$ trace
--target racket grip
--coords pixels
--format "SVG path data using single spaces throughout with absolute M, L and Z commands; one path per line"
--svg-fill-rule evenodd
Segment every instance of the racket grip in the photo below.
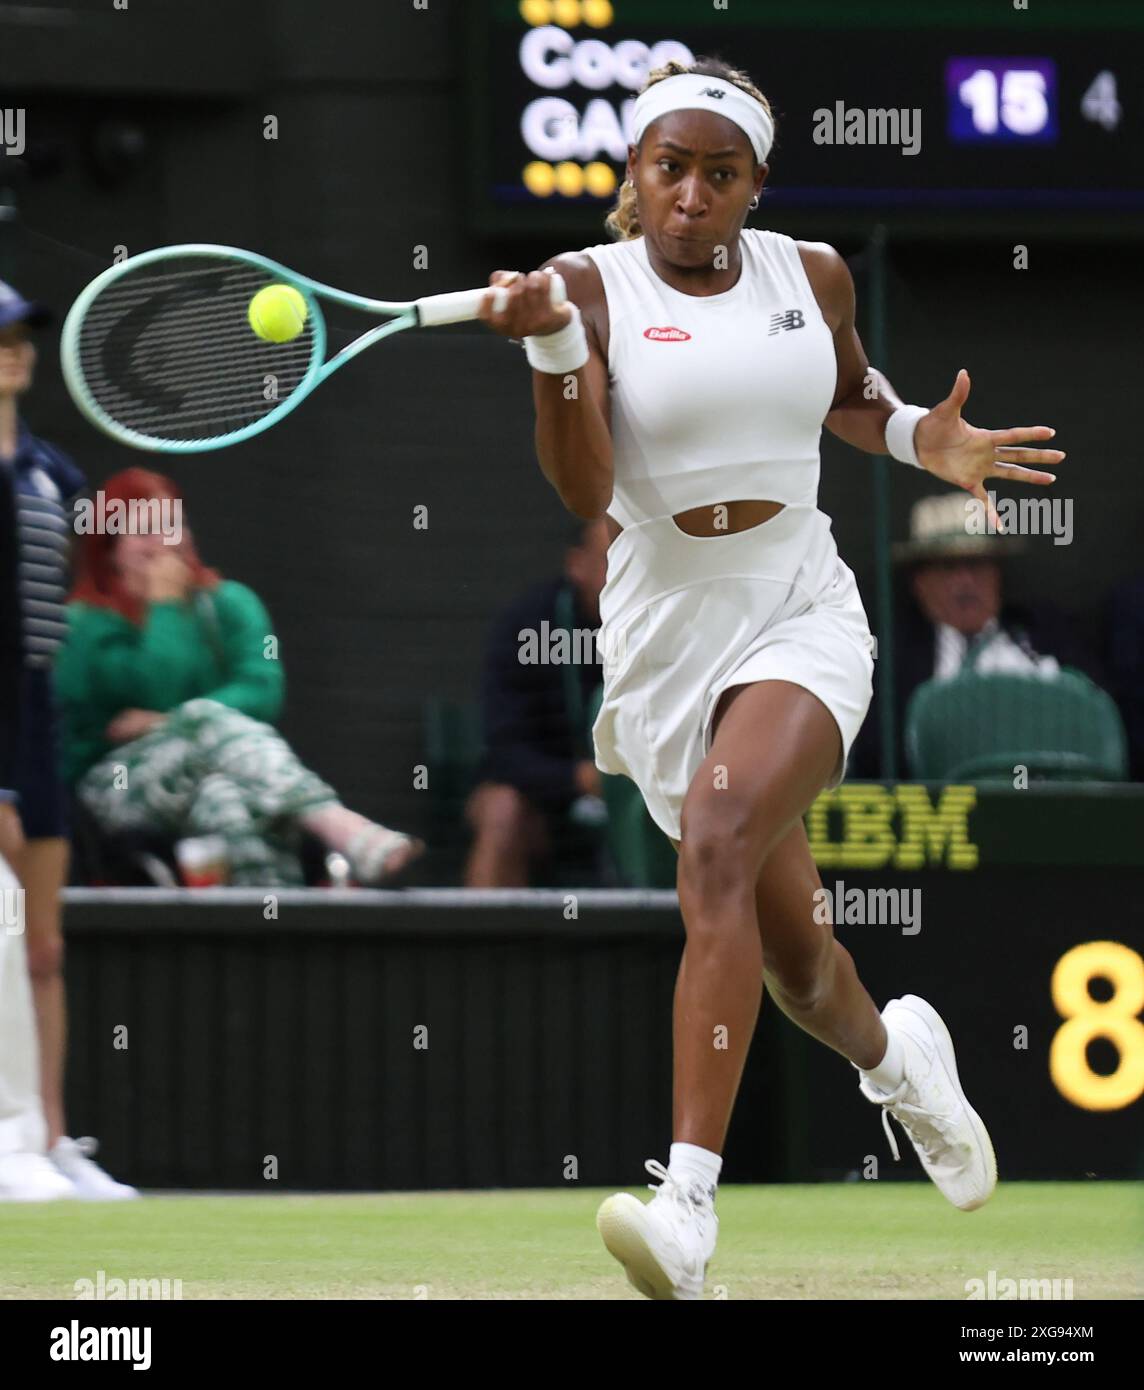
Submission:
M 415 301 L 419 325 L 428 327 L 475 320 L 479 317 L 481 304 L 490 291 L 497 291 L 502 287 L 485 287 L 483 288 L 428 296 Z M 551 303 L 555 306 L 565 302 L 567 298 L 566 286 L 562 277 L 554 272 L 549 272 L 552 282 L 550 292 Z M 499 310 L 504 305 L 496 301 L 503 298 L 503 294 L 494 299 L 494 307 Z

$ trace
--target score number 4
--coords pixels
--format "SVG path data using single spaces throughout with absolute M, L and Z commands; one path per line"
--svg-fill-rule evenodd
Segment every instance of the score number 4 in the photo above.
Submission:
M 1051 981 L 1052 1003 L 1066 1021 L 1058 1030 L 1050 1047 L 1049 1072 L 1060 1093 L 1078 1107 L 1099 1112 L 1124 1108 L 1144 1095 L 1144 1025 L 1137 1016 L 1144 1007 L 1144 958 L 1125 945 L 1107 940 L 1082 944 L 1067 952 L 1057 963 Z M 1087 1044 L 1098 1037 L 1110 1041 L 1119 1053 L 1116 1070 L 1106 1075 L 1093 1071 L 1087 1059 Z M 1112 996 L 1104 1001 L 1094 1000 L 1089 990 L 1090 980 L 1100 977 L 1111 982 Z

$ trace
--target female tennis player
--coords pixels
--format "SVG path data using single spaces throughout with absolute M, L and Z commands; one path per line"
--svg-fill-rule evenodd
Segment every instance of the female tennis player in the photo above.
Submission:
M 857 333 L 852 277 L 835 249 L 743 226 L 760 199 L 775 129 L 769 104 L 745 74 L 716 59 L 656 69 L 636 102 L 626 182 L 608 222 L 618 241 L 559 255 L 527 276 L 497 271 L 482 317 L 497 331 L 523 340 L 533 372 L 537 450 L 542 470 L 569 509 L 585 519 L 607 513 L 611 542 L 601 606 L 605 696 L 593 730 L 597 765 L 635 780 L 654 819 L 678 850 L 678 893 L 687 936 L 674 997 L 674 1116 L 669 1165 L 645 1164 L 660 1183 L 650 1203 L 622 1193 L 603 1203 L 596 1224 L 635 1288 L 650 1298 L 699 1299 L 718 1230 L 714 1202 L 725 1136 L 765 986 L 794 1023 L 853 1063 L 862 1093 L 878 1105 L 896 1159 L 891 1114 L 911 1138 L 925 1170 L 952 1204 L 969 1211 L 986 1202 L 997 1180 L 989 1134 L 961 1091 L 950 1034 L 932 1005 L 908 993 L 879 1012 L 858 978 L 851 955 L 815 917 L 816 868 L 801 818 L 822 789 L 836 787 L 872 696 L 873 641 L 852 572 L 838 557 L 829 519 L 817 507 L 821 426 L 868 454 L 891 454 L 969 491 L 996 517 L 984 483 L 992 478 L 1048 485 L 1054 474 L 1020 465 L 1056 464 L 1061 451 L 1024 447 L 1055 432 L 1046 426 L 992 430 L 971 427 L 960 415 L 971 385 L 961 370 L 947 399 L 932 408 L 902 404 L 886 379 L 870 367 Z M 567 281 L 569 304 L 552 308 L 547 287 L 549 266 Z

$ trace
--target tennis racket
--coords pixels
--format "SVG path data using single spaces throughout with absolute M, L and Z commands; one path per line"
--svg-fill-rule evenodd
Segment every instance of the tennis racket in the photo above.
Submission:
M 382 339 L 405 329 L 476 320 L 489 287 L 428 296 L 405 303 L 374 300 L 340 291 L 301 275 L 266 257 L 222 245 L 188 244 L 146 251 L 104 271 L 81 292 L 66 317 L 61 340 L 62 369 L 67 387 L 78 408 L 92 424 L 125 445 L 168 453 L 194 453 L 222 448 L 252 438 L 283 419 L 337 369 Z M 285 342 L 270 342 L 256 334 L 247 317 L 251 302 L 261 289 L 278 285 L 293 287 L 304 299 L 306 311 L 300 333 Z M 328 359 L 326 327 L 319 298 L 385 318 Z M 552 303 L 557 306 L 567 298 L 562 277 L 552 274 Z M 503 288 L 492 291 L 503 302 Z

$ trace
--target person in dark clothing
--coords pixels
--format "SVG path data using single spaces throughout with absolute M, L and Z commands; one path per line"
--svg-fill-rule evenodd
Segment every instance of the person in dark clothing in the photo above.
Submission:
M 16 675 L 22 668 L 21 614 L 19 587 L 18 554 L 19 550 L 16 499 L 12 487 L 0 487 L 0 671 L 5 673 L 0 683 L 0 807 L 7 805 L 16 808 L 17 796 L 14 787 L 18 730 L 21 700 L 21 684 Z
M 63 451 L 32 433 L 19 413 L 19 403 L 32 386 L 37 353 L 30 332 L 51 320 L 47 310 L 0 281 L 0 486 L 7 494 L 2 510 L 7 567 L 16 559 L 19 662 L 3 673 L 18 689 L 18 739 L 4 776 L 6 799 L 1 813 L 9 824 L 17 814 L 23 842 L 14 850 L 11 866 L 24 890 L 27 958 L 38 1027 L 40 1078 L 49 1157 L 82 1199 L 115 1200 L 137 1197 L 134 1187 L 114 1181 L 91 1157 L 92 1142 L 73 1139 L 66 1132 L 64 1106 L 66 1011 L 60 893 L 66 879 L 69 855 L 67 799 L 60 770 L 54 674 L 55 657 L 68 629 L 65 609 L 74 505 L 87 484 L 82 473 Z M 11 642 L 10 597 L 0 618 Z M 12 691 L 4 695 L 5 717 L 11 719 Z
M 603 520 L 586 523 L 578 540 L 566 553 L 563 575 L 527 591 L 499 616 L 490 635 L 482 680 L 481 707 L 486 751 L 465 813 L 475 835 L 464 875 L 468 887 L 527 887 L 532 866 L 552 850 L 553 821 L 584 797 L 598 798 L 601 785 L 589 740 L 589 708 L 602 674 L 594 636 L 600 622 L 599 598 L 605 579 L 608 540 Z
M 897 596 L 894 630 L 895 733 L 898 777 L 910 776 L 904 745 L 905 715 L 910 696 L 925 680 L 950 678 L 966 668 L 982 672 L 1034 672 L 1051 676 L 1063 666 L 1076 667 L 1095 679 L 1101 675 L 1095 659 L 1053 605 L 1022 606 L 1003 602 L 1003 560 L 1020 552 L 1022 543 L 1018 538 L 966 533 L 964 495 L 953 493 L 927 498 L 915 505 L 911 515 L 911 540 L 894 545 L 893 556 L 906 578 Z M 882 746 L 880 723 L 882 669 L 876 665 L 873 702 L 851 753 L 848 772 L 854 778 L 881 778 Z

